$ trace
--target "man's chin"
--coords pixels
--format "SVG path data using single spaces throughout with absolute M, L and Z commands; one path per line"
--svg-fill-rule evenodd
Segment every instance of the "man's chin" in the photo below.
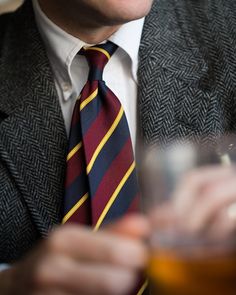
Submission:
M 153 0 L 118 0 L 105 0 L 99 3 L 106 3 L 107 7 L 105 10 L 102 5 L 94 6 L 90 12 L 93 11 L 93 15 L 96 20 L 103 25 L 108 26 L 117 25 L 121 25 L 128 22 L 139 19 L 145 17 L 149 13 L 152 6 Z
M 101 25 L 108 26 L 119 26 L 132 21 L 140 19 L 146 16 L 149 12 L 151 7 L 150 8 L 140 12 L 134 13 L 136 12 L 130 12 L 130 13 L 126 11 L 126 12 L 114 15 L 101 15 L 99 22 Z

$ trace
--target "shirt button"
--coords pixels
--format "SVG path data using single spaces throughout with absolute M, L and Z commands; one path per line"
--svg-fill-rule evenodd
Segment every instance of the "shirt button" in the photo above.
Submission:
M 72 87 L 71 87 L 70 83 L 66 82 L 63 82 L 62 84 L 62 88 L 64 92 L 70 91 Z

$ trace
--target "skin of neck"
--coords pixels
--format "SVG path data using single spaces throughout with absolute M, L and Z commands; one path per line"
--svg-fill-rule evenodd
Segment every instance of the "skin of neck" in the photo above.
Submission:
M 121 24 L 113 23 L 106 25 L 101 22 L 92 16 L 92 11 L 90 16 L 89 13 L 84 13 L 83 6 L 81 10 L 79 10 L 83 13 L 79 13 L 72 5 L 66 5 L 59 0 L 55 1 L 45 0 L 38 0 L 39 5 L 48 18 L 61 28 L 68 33 L 81 40 L 89 44 L 98 44 L 107 39 L 120 28 Z

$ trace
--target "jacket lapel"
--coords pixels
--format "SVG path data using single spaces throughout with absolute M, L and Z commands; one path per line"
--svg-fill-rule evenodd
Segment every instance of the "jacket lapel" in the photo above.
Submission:
M 62 199 L 67 141 L 63 119 L 58 99 L 56 93 L 48 60 L 35 24 L 31 5 L 31 1 L 26 1 L 22 8 L 11 18 L 4 41 L 0 62 L 0 78 L 3 82 L 0 86 L 0 157 L 9 170 L 22 196 L 22 200 L 27 206 L 33 221 L 41 234 L 45 235 L 52 226 L 60 221 L 60 207 Z
M 154 0 L 154 4 L 151 12 L 146 18 L 140 50 L 139 85 L 139 102 L 140 116 L 144 142 L 169 142 L 179 137 L 188 137 L 197 136 L 204 132 L 204 125 L 207 113 L 207 107 L 209 103 L 211 94 L 209 90 L 205 91 L 209 85 L 208 66 L 201 52 L 200 52 L 197 38 L 193 28 L 186 26 L 187 22 L 186 15 L 191 18 L 190 11 L 185 12 L 186 7 L 179 8 L 176 1 Z

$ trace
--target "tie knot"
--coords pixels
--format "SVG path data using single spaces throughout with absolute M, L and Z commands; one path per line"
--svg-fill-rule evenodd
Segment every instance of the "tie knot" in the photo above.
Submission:
M 103 72 L 104 69 L 109 60 L 118 47 L 118 46 L 113 43 L 109 41 L 107 43 L 94 46 L 90 47 L 83 48 L 80 52 L 80 54 L 84 55 L 86 58 L 90 68 L 88 80 L 91 81 L 98 80 L 102 80 Z

